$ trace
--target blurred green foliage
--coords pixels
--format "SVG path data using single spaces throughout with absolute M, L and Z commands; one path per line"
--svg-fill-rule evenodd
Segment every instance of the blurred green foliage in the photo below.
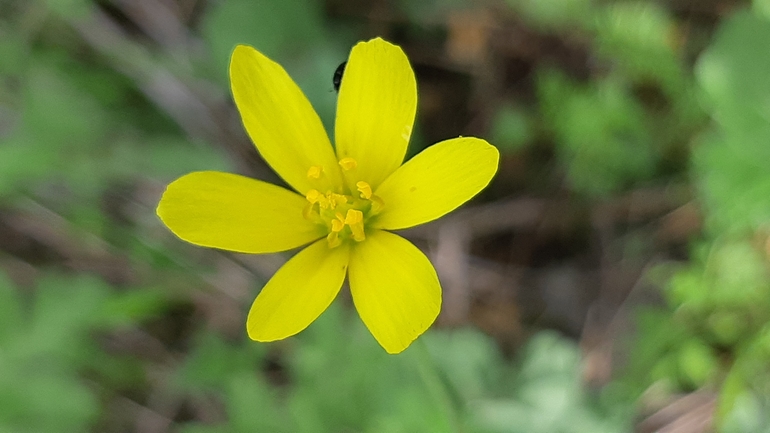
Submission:
M 665 292 L 669 310 L 650 311 L 639 317 L 641 338 L 634 349 L 631 378 L 638 381 L 641 390 L 652 382 L 663 382 L 675 389 L 694 389 L 705 386 L 720 389 L 717 422 L 723 432 L 767 432 L 770 426 L 767 416 L 770 387 L 768 332 L 770 325 L 770 270 L 768 266 L 767 229 L 770 218 L 770 173 L 765 162 L 770 156 L 770 120 L 768 116 L 770 63 L 766 48 L 770 42 L 770 21 L 766 16 L 741 10 L 721 24 L 712 43 L 700 57 L 695 71 L 704 104 L 714 120 L 714 125 L 702 133 L 693 150 L 693 172 L 704 207 L 706 222 L 705 238 L 693 249 L 693 261 L 688 265 L 673 271 Z
M 170 342 L 148 331 L 157 319 L 182 312 L 206 293 L 213 263 L 176 245 L 166 245 L 151 202 L 113 203 L 106 199 L 127 186 L 155 191 L 174 177 L 197 169 L 235 171 L 226 151 L 211 138 L 192 136 L 146 92 L 153 72 L 166 67 L 202 93 L 215 89 L 227 95 L 227 66 L 232 49 L 239 42 L 256 46 L 288 68 L 332 132 L 335 103 L 330 77 L 365 26 L 326 16 L 340 2 L 310 0 L 209 2 L 188 30 L 198 52 L 163 52 L 146 34 L 112 52 L 99 52 L 84 34 L 99 9 L 119 3 L 81 0 L 0 1 L 0 216 L 36 209 L 60 223 L 57 229 L 82 241 L 74 249 L 100 249 L 124 258 L 128 269 L 150 283 L 135 285 L 62 262 L 30 259 L 34 284 L 15 283 L 0 272 L 0 432 L 124 431 L 131 422 L 117 416 L 144 401 L 158 388 L 195 407 L 168 421 L 184 432 L 527 432 L 629 432 L 633 400 L 656 384 L 673 394 L 705 388 L 719 392 L 717 422 L 722 432 L 770 432 L 770 270 L 768 266 L 770 223 L 770 0 L 759 0 L 725 17 L 701 48 L 687 45 L 683 22 L 658 1 L 509 0 L 505 3 L 528 27 L 569 41 L 590 60 L 589 73 L 542 61 L 532 73 L 535 104 L 506 100 L 490 116 L 489 138 L 510 158 L 544 142 L 551 146 L 566 189 L 590 202 L 656 183 L 693 182 L 706 224 L 703 236 L 691 246 L 689 263 L 659 267 L 652 275 L 663 287 L 664 307 L 639 310 L 636 337 L 629 341 L 631 354 L 625 373 L 608 387 L 621 398 L 588 390 L 581 382 L 581 353 L 574 343 L 547 330 L 534 335 L 512 360 L 502 355 L 493 340 L 474 330 L 431 331 L 400 357 L 387 356 L 340 301 L 304 333 L 285 342 L 263 345 L 217 331 L 203 323 Z M 472 1 L 397 2 L 400 34 L 423 35 L 447 12 L 479 6 Z M 168 351 L 163 361 L 109 348 L 111 339 L 132 332 L 147 333 Z M 2 264 L 21 262 L 3 247 Z M 202 420 L 184 414 L 196 411 L 210 415 Z
M 373 341 L 360 321 L 336 304 L 305 332 L 281 347 L 290 362 L 281 380 L 290 382 L 289 389 L 281 394 L 267 376 L 255 372 L 255 367 L 265 355 L 248 342 L 238 346 L 227 345 L 212 335 L 202 336 L 196 349 L 179 371 L 178 385 L 189 393 L 224 393 L 229 419 L 227 423 L 208 426 L 197 424 L 184 426 L 183 432 L 246 431 L 326 432 L 349 431 L 374 432 L 451 432 L 455 431 L 502 432 L 622 432 L 628 428 L 626 415 L 619 407 L 601 408 L 589 398 L 579 379 L 580 355 L 575 344 L 546 331 L 532 339 L 516 366 L 505 361 L 491 340 L 476 331 L 431 332 L 399 357 L 389 356 Z
M 42 279 L 33 294 L 18 291 L 8 279 L 0 274 L 0 348 L 0 430 L 19 432 L 62 432 L 83 431 L 99 420 L 99 387 L 107 385 L 118 387 L 134 381 L 143 375 L 137 361 L 130 358 L 106 356 L 92 333 L 105 333 L 127 327 L 158 312 L 166 302 L 158 290 L 135 290 L 123 293 L 116 292 L 100 280 L 90 277 L 68 277 L 52 274 Z M 86 374 L 99 382 L 102 386 L 89 385 L 79 378 L 79 374 Z

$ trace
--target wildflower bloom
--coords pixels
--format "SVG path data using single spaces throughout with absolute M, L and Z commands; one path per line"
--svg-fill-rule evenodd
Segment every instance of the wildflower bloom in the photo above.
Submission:
M 277 341 L 302 331 L 332 303 L 347 276 L 355 307 L 371 333 L 388 353 L 400 353 L 433 323 L 441 307 L 441 290 L 436 273 L 426 256 L 408 241 L 385 230 L 403 229 L 434 220 L 463 204 L 486 186 L 497 171 L 499 153 L 493 146 L 478 138 L 460 137 L 435 144 L 402 165 L 412 130 L 417 100 L 416 81 L 408 59 L 400 48 L 379 38 L 357 44 L 351 51 L 339 91 L 335 129 L 335 152 L 316 112 L 282 67 L 251 47 L 242 45 L 234 49 L 230 66 L 231 89 L 245 128 L 264 159 L 295 191 L 238 175 L 211 171 L 193 172 L 169 184 L 156 210 L 165 225 L 181 239 L 197 245 L 245 253 L 274 253 L 310 244 L 288 261 L 268 282 L 254 301 L 247 319 L 247 333 L 254 341 Z

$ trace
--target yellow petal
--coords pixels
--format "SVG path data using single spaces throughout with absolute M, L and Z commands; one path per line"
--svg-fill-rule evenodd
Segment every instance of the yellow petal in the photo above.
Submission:
M 388 353 L 399 353 L 406 348 L 433 323 L 440 311 L 441 299 L 441 290 L 435 270 L 425 255 L 408 241 L 399 236 L 383 231 L 377 230 L 368 234 L 365 241 L 355 244 L 351 253 L 349 275 L 350 287 L 355 306 L 361 318 L 375 338 Z
M 247 324 L 247 331 L 250 338 L 257 341 L 275 341 L 291 336 L 303 330 L 319 316 L 332 302 L 341 288 L 347 270 L 350 250 L 348 245 L 344 244 L 336 248 L 330 249 L 325 238 L 303 250 L 288 261 L 267 283 L 255 300 L 248 315 Z
M 265 253 L 282 251 L 298 247 L 324 236 L 323 227 L 310 222 L 301 215 L 307 202 L 305 198 L 293 192 L 268 183 L 229 173 L 206 171 L 190 173 L 169 184 L 158 205 L 157 214 L 166 226 L 181 239 L 197 245 L 247 253 Z
M 341 183 L 339 167 L 328 137 L 318 116 L 302 92 L 282 67 L 251 47 L 239 44 L 233 52 L 230 65 L 230 77 L 233 96 L 246 130 L 264 159 L 286 182 L 303 195 L 311 189 L 326 191 Z M 323 174 L 315 180 L 309 173 L 317 171 Z
M 351 51 L 339 91 L 335 132 L 335 138 L 338 159 L 353 158 L 357 163 L 357 180 L 364 180 L 374 189 L 403 162 L 414 122 L 417 100 L 416 82 L 413 71 L 405 54 L 400 48 L 377 37 L 367 42 L 360 42 Z
M 461 137 L 440 142 L 426 149 L 407 162 L 382 183 L 375 193 L 384 202 L 384 206 L 376 220 L 372 221 L 372 226 L 391 230 L 407 228 L 436 219 L 455 209 L 474 196 L 489 184 L 498 168 L 499 154 L 498 149 L 481 139 L 470 137 Z

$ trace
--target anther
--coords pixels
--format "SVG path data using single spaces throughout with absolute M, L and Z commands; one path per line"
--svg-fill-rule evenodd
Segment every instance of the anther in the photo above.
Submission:
M 346 171 L 354 170 L 357 166 L 357 162 L 353 158 L 349 157 L 345 157 L 339 161 L 339 165 Z
M 365 240 L 364 226 L 363 221 L 363 214 L 360 210 L 350 209 L 347 212 L 345 219 L 345 224 L 349 226 L 350 228 L 353 239 L 359 242 Z
M 323 167 L 318 165 L 314 166 L 312 166 L 308 169 L 307 176 L 310 179 L 319 179 L 321 176 L 323 172 Z
M 345 224 L 345 220 L 341 213 L 337 212 L 334 219 L 331 222 L 331 228 L 332 232 L 339 232 L 343 229 Z
M 321 196 L 320 192 L 314 189 L 311 189 L 311 190 L 307 192 L 305 197 L 310 203 L 314 204 L 318 202 Z
M 361 198 L 367 199 L 367 200 L 371 198 L 372 194 L 372 190 L 370 185 L 366 182 L 362 181 L 360 181 L 356 183 L 357 190 L 362 194 L 360 194 Z

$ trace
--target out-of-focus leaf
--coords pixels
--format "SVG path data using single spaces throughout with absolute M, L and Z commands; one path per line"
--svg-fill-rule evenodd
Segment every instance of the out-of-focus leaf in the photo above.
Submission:
M 224 171 L 232 171 L 232 165 L 218 149 L 207 144 L 195 143 L 172 136 L 156 136 L 148 138 L 141 143 L 137 143 L 132 141 L 123 143 L 115 149 L 115 153 L 111 161 L 117 171 L 122 161 L 136 161 L 135 165 L 129 167 L 130 171 L 146 173 L 159 178 L 171 178 L 195 171 L 207 170 Z
M 701 341 L 692 338 L 680 348 L 678 357 L 679 367 L 681 375 L 688 384 L 694 388 L 698 388 L 704 385 L 713 377 L 717 370 L 718 364 L 715 356 L 711 349 Z
M 213 53 L 215 71 L 225 84 L 230 56 L 236 44 L 247 44 L 255 47 L 268 56 L 276 60 L 284 60 L 278 56 L 285 53 L 293 53 L 312 45 L 313 41 L 319 40 L 323 30 L 320 6 L 318 2 L 306 0 L 291 0 L 278 2 L 245 0 L 233 0 L 219 3 L 206 17 L 204 33 Z
M 764 142 L 746 141 L 733 136 L 724 135 L 703 138 L 693 156 L 693 163 L 703 194 L 703 201 L 708 211 L 706 218 L 707 228 L 714 233 L 725 231 L 736 233 L 744 233 L 750 229 L 764 226 L 770 219 L 770 166 L 761 162 L 765 151 L 755 149 L 759 147 L 767 147 Z
M 16 75 L 22 72 L 25 59 L 24 51 L 25 45 L 20 35 L 9 29 L 5 28 L 0 23 L 0 77 L 10 75 Z
M 761 397 L 750 393 L 741 393 L 734 400 L 733 408 L 727 415 L 721 424 L 719 431 L 723 433 L 770 433 L 770 408 L 766 401 L 764 403 Z
M 770 158 L 770 147 L 766 144 L 770 135 L 770 87 L 768 87 L 766 78 L 770 72 L 770 56 L 765 55 L 767 46 L 770 42 L 770 20 L 756 16 L 748 11 L 742 11 L 734 15 L 721 25 L 716 35 L 714 44 L 700 57 L 696 70 L 698 79 L 707 96 L 707 101 L 715 118 L 726 135 L 731 139 L 728 143 L 734 152 L 742 154 L 744 160 L 756 157 Z
M 467 329 L 463 330 L 456 330 L 451 333 L 446 332 L 429 334 L 425 336 L 426 344 L 435 362 L 440 368 L 451 385 L 466 399 L 480 398 L 499 384 L 504 364 L 492 340 L 475 330 Z
M 770 333 L 766 328 L 755 338 L 744 342 L 737 352 L 731 368 L 724 382 L 720 395 L 717 415 L 717 419 L 720 431 L 737 432 L 749 432 L 766 433 L 770 424 L 770 397 L 770 368 L 767 364 L 769 352 Z
M 538 88 L 545 117 L 556 135 L 557 144 L 567 164 L 571 181 L 577 189 L 592 194 L 602 195 L 620 189 L 629 182 L 649 177 L 653 172 L 655 160 L 649 131 L 645 123 L 645 116 L 640 106 L 629 94 L 621 80 L 608 78 L 590 87 L 574 83 L 559 73 L 549 72 L 539 76 Z
M 135 289 L 127 291 L 123 293 L 117 294 L 106 300 L 101 310 L 101 314 L 103 318 L 103 326 L 110 327 L 118 327 L 131 325 L 143 319 L 147 319 L 161 312 L 168 305 L 168 296 L 158 288 L 146 288 L 144 289 Z
M 753 3 L 754 11 L 759 15 L 761 15 L 770 20 L 770 0 L 754 0 Z
M 505 105 L 499 109 L 494 118 L 492 124 L 491 137 L 490 141 L 502 151 L 514 152 L 524 146 L 531 140 L 533 135 L 531 122 L 525 111 L 509 105 Z
M 49 371 L 29 369 L 25 372 L 11 377 L 6 376 L 9 372 L 6 367 L 0 377 L 0 431 L 62 433 L 87 430 L 87 426 L 94 421 L 98 413 L 97 401 L 87 388 L 73 377 Z
M 413 22 L 430 22 L 445 19 L 448 13 L 452 11 L 468 8 L 472 4 L 472 0 L 424 0 L 420 1 L 404 0 L 398 0 L 399 7 L 409 18 Z
M 618 62 L 632 78 L 658 81 L 675 94 L 681 91 L 684 83 L 684 73 L 683 66 L 677 56 L 675 49 L 676 44 L 674 23 L 661 7 L 649 2 L 621 2 L 605 7 L 595 23 L 598 51 L 613 61 Z
M 507 0 L 507 3 L 516 10 L 522 12 L 529 20 L 545 29 L 554 30 L 561 30 L 571 27 L 581 27 L 588 24 L 592 15 L 593 9 L 592 0 Z
M 0 347 L 7 344 L 9 339 L 15 336 L 23 322 L 22 305 L 18 295 L 14 289 L 11 282 L 4 273 L 0 272 Z
M 541 332 L 530 341 L 522 355 L 522 365 L 515 384 L 515 398 L 494 400 L 486 399 L 473 402 L 473 424 L 475 428 L 485 432 L 516 433 L 542 433 L 564 431 L 577 433 L 602 432 L 613 433 L 627 431 L 628 427 L 621 416 L 617 414 L 610 416 L 601 413 L 591 406 L 580 384 L 580 356 L 576 347 L 571 343 L 550 332 Z
M 76 166 L 78 159 L 95 145 L 107 130 L 107 118 L 98 103 L 87 94 L 81 92 L 63 75 L 42 66 L 27 72 L 23 104 L 20 123 L 5 140 L 0 140 L 0 195 L 7 194 L 22 184 L 43 179 L 69 178 L 75 182 L 75 187 L 94 188 L 100 178 L 93 173 L 98 165 L 91 167 Z
M 263 348 L 258 345 L 249 344 L 245 347 L 234 346 L 223 341 L 221 337 L 211 333 L 203 333 L 198 335 L 196 345 L 184 364 L 177 372 L 176 383 L 181 389 L 206 391 L 226 388 L 232 376 L 244 372 L 253 372 L 259 367 L 263 354 Z
M 86 0 L 45 0 L 45 3 L 50 10 L 66 18 L 82 18 L 90 13 L 92 7 L 92 3 Z
M 3 327 L 0 363 L 3 367 L 0 371 L 0 431 L 62 433 L 88 430 L 96 420 L 99 412 L 99 403 L 93 391 L 79 378 L 79 372 L 106 355 L 96 347 L 90 333 L 104 323 L 102 314 L 106 302 L 111 296 L 109 287 L 100 280 L 83 276 L 76 278 L 59 275 L 45 275 L 27 303 L 19 303 L 14 294 L 12 285 L 7 281 L 0 282 L 0 297 L 3 301 L 3 308 L 15 322 L 13 326 Z M 95 366 L 91 372 L 108 373 L 108 370 Z
M 230 423 L 234 433 L 246 433 L 262 431 L 279 433 L 296 431 L 291 424 L 290 420 L 283 415 L 277 406 L 276 391 L 268 387 L 264 380 L 258 376 L 246 372 L 232 376 L 229 382 L 228 403 L 228 413 L 231 419 Z
M 386 354 L 374 340 L 358 319 L 353 317 L 337 305 L 333 305 L 301 335 L 302 345 L 297 347 L 292 360 L 292 367 L 297 383 L 290 401 L 291 413 L 295 415 L 299 432 L 354 430 L 367 432 L 384 431 L 404 432 L 411 431 L 452 431 L 443 410 L 428 391 L 418 372 L 419 355 L 415 351 L 420 349 L 412 347 L 397 357 Z M 349 396 L 342 405 L 327 396 Z

